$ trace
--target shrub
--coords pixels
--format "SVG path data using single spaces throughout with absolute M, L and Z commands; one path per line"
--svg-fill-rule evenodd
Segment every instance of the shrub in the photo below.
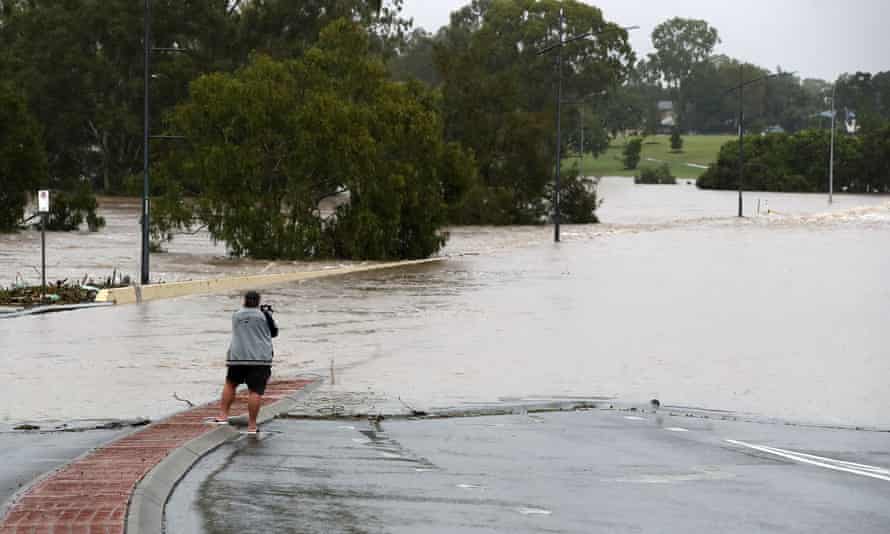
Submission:
M 670 139 L 670 143 L 672 151 L 677 152 L 682 151 L 684 141 L 680 133 L 679 128 L 675 127 L 672 131 Z
M 633 138 L 627 142 L 623 150 L 623 162 L 625 169 L 630 170 L 636 169 L 640 161 L 642 148 L 642 139 L 638 138 Z
M 650 166 L 641 168 L 639 175 L 635 177 L 635 184 L 649 184 L 676 185 L 676 178 L 672 175 L 669 167 L 667 163 L 663 163 L 662 165 L 656 167 Z
M 579 177 L 576 173 L 566 177 L 562 187 L 560 204 L 562 221 L 569 224 L 589 224 L 600 222 L 594 212 L 598 206 L 597 193 L 594 181 L 588 178 Z

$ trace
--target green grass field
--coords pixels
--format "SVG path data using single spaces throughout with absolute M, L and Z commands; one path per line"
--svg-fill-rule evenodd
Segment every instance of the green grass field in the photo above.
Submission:
M 737 138 L 733 136 L 715 135 L 684 136 L 684 147 L 680 153 L 671 152 L 669 136 L 659 135 L 645 138 L 639 167 L 660 165 L 661 163 L 647 160 L 647 157 L 668 163 L 673 175 L 679 178 L 698 178 L 705 170 L 685 165 L 691 163 L 706 166 L 716 161 L 721 146 L 726 142 Z M 613 141 L 608 151 L 597 158 L 585 157 L 582 166 L 582 176 L 633 176 L 637 174 L 636 170 L 625 170 L 621 161 L 624 138 L 619 138 Z M 570 167 L 578 164 L 578 157 L 571 157 L 564 160 L 564 165 Z

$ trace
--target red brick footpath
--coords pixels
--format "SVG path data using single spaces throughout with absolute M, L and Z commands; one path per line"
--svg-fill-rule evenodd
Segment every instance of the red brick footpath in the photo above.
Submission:
M 131 495 L 141 479 L 173 451 L 216 427 L 205 420 L 218 414 L 218 401 L 173 416 L 111 443 L 77 460 L 37 483 L 16 501 L 0 525 L 0 534 L 123 534 Z M 263 399 L 264 406 L 273 403 L 306 387 L 312 381 L 302 380 L 270 382 Z M 246 415 L 246 394 L 242 393 L 237 397 L 232 409 L 232 416 Z

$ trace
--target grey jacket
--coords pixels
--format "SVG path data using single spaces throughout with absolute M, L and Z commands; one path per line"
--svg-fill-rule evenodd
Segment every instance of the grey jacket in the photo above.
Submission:
M 272 338 L 277 336 L 278 330 L 270 314 L 264 313 L 256 308 L 242 308 L 233 314 L 232 321 L 232 339 L 227 355 L 227 365 L 271 365 L 274 353 L 273 352 Z

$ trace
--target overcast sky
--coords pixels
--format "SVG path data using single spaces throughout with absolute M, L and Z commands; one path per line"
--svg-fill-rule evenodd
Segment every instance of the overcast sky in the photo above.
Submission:
M 812 77 L 834 80 L 840 73 L 860 71 L 874 72 L 890 70 L 890 0 L 626 0 L 599 0 L 585 2 L 601 8 L 606 19 L 626 26 L 637 25 L 642 29 L 631 32 L 631 42 L 639 57 L 651 51 L 651 32 L 656 25 L 674 16 L 704 19 L 718 29 L 722 42 L 715 51 L 774 70 L 778 66 L 790 71 L 797 71 L 801 77 Z M 450 12 L 466 4 L 470 0 L 404 0 L 406 16 L 415 20 L 415 25 L 433 31 L 448 23 Z

